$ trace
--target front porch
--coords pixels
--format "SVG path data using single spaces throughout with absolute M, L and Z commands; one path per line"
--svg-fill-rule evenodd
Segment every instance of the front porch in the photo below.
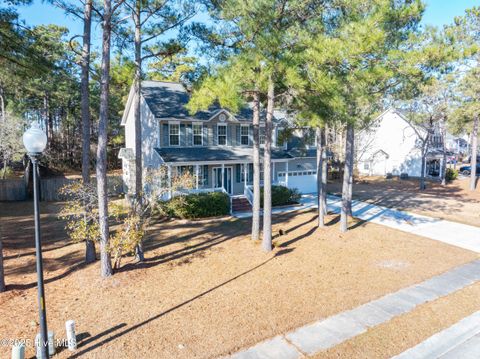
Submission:
M 244 162 L 193 163 L 177 164 L 166 164 L 168 169 L 167 173 L 168 187 L 172 189 L 172 182 L 176 176 L 180 176 L 188 171 L 194 178 L 194 188 L 169 193 L 169 198 L 178 195 L 187 193 L 220 192 L 227 193 L 230 197 L 245 196 L 251 204 L 253 196 L 252 188 L 253 184 L 253 162 Z M 289 170 L 288 161 L 272 161 L 272 183 L 277 184 L 288 185 L 288 175 L 284 176 Z M 264 176 L 263 167 L 261 163 L 260 176 L 261 184 Z
M 222 191 L 231 196 L 244 196 L 248 197 L 249 187 L 253 182 L 253 151 L 251 147 L 240 146 L 236 147 L 225 146 L 207 147 L 171 147 L 154 149 L 160 158 L 162 164 L 168 167 L 168 188 L 172 188 L 172 181 L 175 177 L 187 171 L 194 176 L 195 182 L 192 189 L 186 190 L 178 193 L 192 193 Z M 288 172 L 288 162 L 294 158 L 284 150 L 272 149 L 272 182 L 277 184 L 279 172 Z M 260 152 L 261 162 L 263 161 L 263 148 Z M 263 168 L 261 168 L 260 175 L 263 181 Z M 177 194 L 169 193 L 170 198 Z M 285 178 L 281 178 L 284 183 Z

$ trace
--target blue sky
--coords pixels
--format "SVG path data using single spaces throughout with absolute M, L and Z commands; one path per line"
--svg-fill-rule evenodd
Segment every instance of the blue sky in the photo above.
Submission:
M 66 16 L 63 11 L 58 9 L 39 0 L 34 0 L 33 5 L 22 7 L 19 8 L 20 15 L 29 25 L 50 24 L 51 23 L 67 27 L 72 35 L 82 33 L 82 23 L 72 16 Z M 441 26 L 451 23 L 455 17 L 463 14 L 465 9 L 480 5 L 478 0 L 426 0 L 427 8 L 424 16 L 423 23 L 428 25 Z M 101 37 L 101 33 L 98 23 L 93 32 L 93 42 L 98 45 Z

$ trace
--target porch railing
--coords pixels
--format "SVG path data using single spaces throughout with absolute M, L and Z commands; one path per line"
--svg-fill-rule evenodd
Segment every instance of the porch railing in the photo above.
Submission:
M 244 187 L 244 195 L 252 206 L 253 206 L 253 191 L 252 186 L 248 186 L 250 185 Z
M 172 197 L 183 195 L 192 194 L 206 193 L 215 192 L 224 192 L 226 191 L 222 188 L 200 188 L 198 189 L 190 189 L 180 190 L 173 192 L 172 193 Z

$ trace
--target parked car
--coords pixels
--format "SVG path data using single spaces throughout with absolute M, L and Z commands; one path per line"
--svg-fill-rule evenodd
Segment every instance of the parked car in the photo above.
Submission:
M 471 166 L 469 165 L 465 166 L 460 167 L 459 171 L 462 175 L 469 176 L 471 172 Z M 480 176 L 480 163 L 477 163 L 476 166 L 476 176 Z

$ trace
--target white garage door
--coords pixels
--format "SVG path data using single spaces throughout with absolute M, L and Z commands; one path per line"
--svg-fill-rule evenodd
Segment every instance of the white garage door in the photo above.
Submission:
M 288 171 L 288 188 L 297 188 L 300 192 L 304 194 L 309 193 L 316 193 L 317 189 L 316 170 L 308 170 L 304 171 Z M 285 172 L 279 172 L 278 175 L 279 181 L 285 183 L 286 179 Z

